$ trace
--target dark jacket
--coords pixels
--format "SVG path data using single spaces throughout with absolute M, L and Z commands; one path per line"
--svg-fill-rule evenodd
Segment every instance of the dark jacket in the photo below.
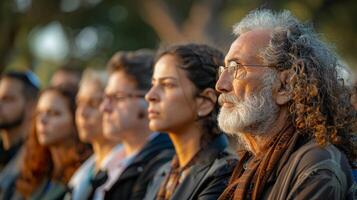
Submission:
M 33 200 L 62 200 L 67 190 L 67 188 L 65 184 L 54 181 L 52 181 L 49 179 L 45 179 L 28 198 L 24 198 L 19 192 L 15 193 L 13 197 L 10 199 L 15 200 L 26 200 L 24 199 Z
M 135 156 L 133 160 L 129 166 L 125 169 L 111 189 L 105 193 L 105 199 L 107 200 L 111 199 L 122 200 L 141 200 L 145 195 L 149 182 L 151 182 L 158 169 L 164 164 L 170 161 L 174 154 L 174 150 L 170 139 L 167 134 L 161 133 L 147 143 L 139 153 Z
M 230 177 L 236 164 L 236 156 L 227 151 L 228 141 L 226 136 L 222 134 L 216 137 L 205 149 L 199 156 L 182 183 L 177 187 L 170 200 L 216 200 L 227 186 Z M 153 182 L 150 186 L 145 197 L 145 200 L 154 200 L 159 190 L 162 183 L 166 178 L 170 171 L 171 163 L 166 163 L 160 170 L 155 177 Z
M 334 145 L 328 144 L 322 149 L 313 139 L 311 141 L 297 149 L 289 158 L 286 162 L 280 163 L 273 174 L 268 181 L 261 199 L 278 200 L 303 199 L 355 199 L 355 186 L 353 183 L 352 173 L 346 156 L 338 149 Z
M 15 186 L 17 178 L 20 172 L 24 155 L 24 148 L 20 148 L 15 154 L 11 156 L 12 158 L 0 172 L 0 200 L 5 200 L 12 199 L 12 196 L 16 193 Z M 2 152 L 0 150 L 0 156 Z

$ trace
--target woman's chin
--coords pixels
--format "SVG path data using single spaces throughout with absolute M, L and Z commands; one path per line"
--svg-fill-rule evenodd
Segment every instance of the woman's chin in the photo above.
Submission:
M 150 120 L 149 125 L 150 130 L 155 131 L 163 131 L 162 126 L 157 120 Z

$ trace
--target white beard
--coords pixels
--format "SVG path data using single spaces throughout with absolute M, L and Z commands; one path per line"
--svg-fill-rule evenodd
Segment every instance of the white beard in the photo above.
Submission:
M 252 136 L 260 136 L 264 134 L 277 117 L 277 113 L 279 108 L 273 99 L 272 94 L 272 85 L 276 77 L 276 72 L 270 72 L 263 77 L 263 88 L 257 93 L 247 97 L 243 101 L 239 101 L 235 95 L 221 94 L 219 98 L 219 101 L 222 106 L 222 102 L 229 102 L 233 104 L 233 107 L 229 108 L 222 107 L 218 116 L 219 127 L 226 133 L 234 136 L 238 136 L 239 143 L 243 143 L 243 146 L 248 150 L 250 149 L 243 136 L 242 132 L 248 132 L 255 135 Z

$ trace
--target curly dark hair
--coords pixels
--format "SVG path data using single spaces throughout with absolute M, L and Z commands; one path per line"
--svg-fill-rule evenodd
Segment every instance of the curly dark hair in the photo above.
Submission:
M 73 133 L 74 137 L 72 138 L 75 142 L 75 145 L 66 152 L 67 156 L 66 155 L 67 160 L 63 163 L 62 170 L 58 172 L 54 172 L 52 157 L 49 148 L 40 144 L 37 137 L 35 122 L 33 122 L 32 129 L 25 143 L 25 153 L 23 162 L 21 168 L 19 177 L 16 183 L 17 190 L 25 197 L 29 197 L 46 178 L 60 182 L 64 184 L 67 184 L 76 169 L 87 159 L 91 152 L 89 146 L 80 142 L 77 133 Z M 68 102 L 68 106 L 74 119 L 75 107 L 75 99 L 76 91 L 69 88 L 65 88 L 61 86 L 56 87 L 50 87 L 42 91 L 41 95 L 52 90 L 63 97 Z
M 223 65 L 224 61 L 224 55 L 218 50 L 214 48 L 207 45 L 199 44 L 187 44 L 185 45 L 179 45 L 171 46 L 165 49 L 160 50 L 155 60 L 157 61 L 160 58 L 165 55 L 172 55 L 176 57 L 180 63 L 179 67 L 185 71 L 187 76 L 196 88 L 197 90 L 195 95 L 199 95 L 204 89 L 209 88 L 215 89 L 215 85 L 217 80 L 218 74 L 218 66 Z M 209 115 L 202 118 L 200 120 L 205 133 L 208 133 L 203 135 L 202 141 L 207 142 L 211 140 L 209 139 L 220 133 L 220 129 L 218 128 L 217 117 L 219 110 L 219 106 L 217 101 L 214 108 L 214 109 Z
M 120 51 L 114 54 L 107 64 L 108 69 L 110 74 L 119 71 L 123 71 L 131 77 L 137 84 L 138 89 L 146 91 L 151 87 L 151 81 L 152 69 L 154 58 L 154 52 L 150 50 L 146 49 L 141 49 L 136 51 Z
M 292 93 L 292 99 L 289 103 L 289 108 L 294 125 L 297 131 L 301 134 L 315 139 L 317 143 L 321 146 L 331 143 L 336 146 L 348 156 L 351 162 L 356 158 L 355 147 L 351 141 L 352 125 L 356 120 L 356 112 L 353 108 L 350 101 L 350 92 L 348 88 L 345 84 L 346 80 L 341 75 L 345 69 L 332 49 L 325 43 L 320 40 L 310 24 L 300 22 L 287 11 L 279 13 L 274 13 L 268 10 L 257 10 L 252 12 L 236 26 L 234 32 L 238 35 L 251 30 L 265 28 L 273 30 L 270 43 L 266 49 L 262 50 L 261 55 L 266 65 L 271 66 L 279 71 L 290 70 L 292 76 L 290 85 Z

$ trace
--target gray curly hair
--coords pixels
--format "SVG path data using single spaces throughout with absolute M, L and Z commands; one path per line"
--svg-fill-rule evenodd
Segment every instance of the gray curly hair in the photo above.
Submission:
M 239 23 L 234 26 L 234 34 L 238 36 L 248 31 L 260 29 L 272 29 L 274 33 L 273 33 L 271 42 L 268 48 L 261 52 L 261 56 L 266 65 L 275 65 L 273 66 L 283 69 L 289 68 L 296 59 L 313 55 L 322 67 L 335 67 L 338 62 L 337 55 L 331 50 L 331 46 L 326 43 L 321 41 L 310 25 L 301 23 L 288 11 L 284 11 L 280 13 L 275 13 L 269 10 L 257 10 L 250 13 Z M 280 42 L 280 41 L 284 36 L 288 43 Z M 286 49 L 290 47 L 295 47 L 295 49 Z

